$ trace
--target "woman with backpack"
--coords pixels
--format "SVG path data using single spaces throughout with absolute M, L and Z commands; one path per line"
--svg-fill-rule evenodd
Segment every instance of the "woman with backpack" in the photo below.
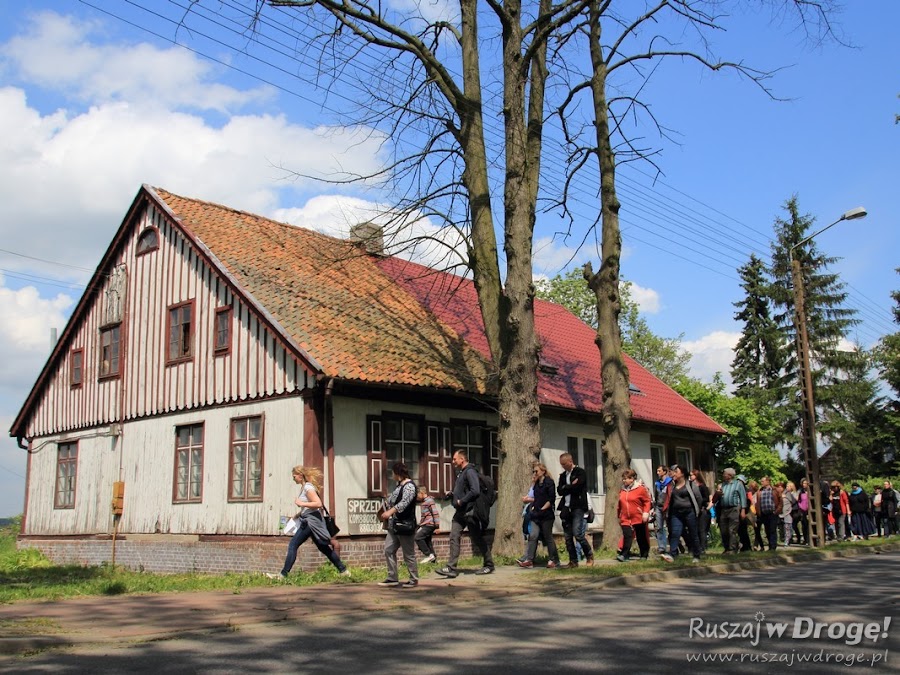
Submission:
M 556 543 L 552 533 L 553 526 L 555 519 L 555 498 L 556 492 L 554 480 L 548 475 L 546 466 L 538 461 L 534 466 L 533 472 L 534 480 L 532 505 L 530 511 L 531 523 L 527 549 L 524 558 L 516 561 L 519 566 L 525 568 L 533 567 L 539 538 L 543 538 L 548 550 L 549 560 L 547 564 L 548 569 L 558 568 L 560 564 Z
M 392 476 L 397 485 L 385 502 L 385 509 L 381 515 L 382 520 L 388 523 L 387 533 L 384 549 L 387 566 L 387 578 L 377 584 L 383 587 L 396 587 L 415 588 L 418 584 L 418 565 L 415 554 L 414 536 L 417 528 L 416 519 L 416 501 L 417 489 L 410 477 L 409 471 L 403 462 L 395 462 L 392 467 Z M 397 552 L 402 549 L 405 563 L 409 573 L 409 581 L 405 583 L 399 582 L 398 571 Z

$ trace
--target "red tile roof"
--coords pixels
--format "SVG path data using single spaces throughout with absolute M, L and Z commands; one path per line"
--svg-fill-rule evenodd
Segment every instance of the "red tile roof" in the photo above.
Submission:
M 283 331 L 326 376 L 363 382 L 424 387 L 474 393 L 487 393 L 493 367 L 484 357 L 380 271 L 373 257 L 346 241 L 211 203 L 185 198 L 156 188 L 155 193 L 190 236 L 207 248 L 238 286 L 238 291 L 250 305 L 269 314 Z
M 190 236 L 206 247 L 237 285 L 245 300 L 274 319 L 280 329 L 328 376 L 362 382 L 416 386 L 474 393 L 495 393 L 496 380 L 474 286 L 470 280 L 395 258 L 370 256 L 351 243 L 219 205 L 178 196 L 157 188 L 147 192 L 162 201 Z M 594 342 L 595 331 L 562 307 L 538 299 L 535 306 L 537 329 L 542 345 L 542 362 L 557 369 L 555 373 L 539 373 L 539 398 L 541 405 L 591 413 L 601 411 L 600 354 Z M 627 356 L 632 384 L 641 391 L 631 396 L 634 420 L 721 434 L 724 429 Z
M 596 331 L 563 307 L 543 300 L 535 300 L 536 329 L 541 343 L 541 362 L 556 372 L 539 372 L 539 400 L 541 405 L 594 413 L 602 410 L 602 392 L 600 354 L 595 342 Z M 396 258 L 386 258 L 378 262 L 381 269 L 443 321 L 452 327 L 488 359 L 490 354 L 474 286 L 471 281 Z M 722 427 L 631 358 L 626 355 L 631 384 L 639 390 L 631 396 L 634 420 L 716 433 L 726 433 Z

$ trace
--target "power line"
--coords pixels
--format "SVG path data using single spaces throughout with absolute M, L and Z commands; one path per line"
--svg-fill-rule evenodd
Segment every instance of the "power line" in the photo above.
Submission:
M 58 266 L 91 273 L 95 271 L 91 269 L 82 267 L 60 262 L 37 257 L 9 250 L 5 249 L 0 249 L 0 253 L 5 253 L 11 255 Z
M 762 233 L 628 163 L 621 168 L 637 173 L 739 226 L 735 228 L 719 219 L 711 218 L 691 206 L 680 203 L 620 172 L 619 189 L 635 199 L 634 209 L 648 215 L 647 222 L 632 225 L 679 248 L 711 258 L 705 251 L 715 251 L 735 261 L 743 262 L 725 251 L 729 249 L 740 254 L 747 253 L 733 243 L 738 236 L 751 251 L 758 252 L 773 241 L 770 237 L 761 241 Z M 328 95 L 335 96 L 375 115 L 377 111 L 334 88 L 325 88 L 316 78 L 308 78 L 194 28 L 186 26 L 185 19 L 189 13 L 200 20 L 245 39 L 247 26 L 197 4 L 187 5 L 169 0 L 186 13 L 177 21 L 135 2 L 128 0 L 131 5 L 170 24 L 188 31 Z M 254 33 L 255 43 L 268 51 L 307 68 L 317 68 L 310 55 L 272 37 L 262 27 L 289 38 L 302 39 L 302 32 L 264 15 L 257 16 L 245 8 L 223 0 L 221 4 L 234 10 L 248 20 L 259 19 L 260 30 Z M 341 113 L 319 100 L 315 100 L 296 91 L 153 31 L 146 27 L 82 0 L 83 4 L 167 42 L 317 106 L 339 117 Z M 352 67 L 359 73 L 396 86 L 406 84 L 369 62 L 368 53 L 360 52 L 354 59 Z M 731 274 L 725 275 L 695 260 L 632 235 L 632 239 L 732 279 L 737 278 Z M 288 8 L 275 8 L 279 14 L 290 15 L 293 25 L 310 29 L 314 26 L 303 12 L 288 12 Z M 558 169 L 547 173 L 563 175 L 565 170 L 560 154 L 548 152 L 548 166 Z M 490 116 L 485 116 L 485 128 L 496 138 L 500 138 L 499 121 Z M 581 173 L 574 183 L 589 193 L 597 189 Z M 658 220 L 670 216 L 685 228 L 677 232 Z M 578 194 L 571 196 L 575 204 L 597 209 Z M 858 310 L 863 316 L 885 326 L 874 314 Z M 676 239 L 660 234 L 658 229 L 679 235 Z M 713 255 L 715 263 L 731 267 L 730 264 Z M 241 30 L 230 28 L 223 21 L 239 26 Z M 654 209 L 641 202 L 652 202 Z M 547 148 L 555 150 L 557 146 L 547 144 Z

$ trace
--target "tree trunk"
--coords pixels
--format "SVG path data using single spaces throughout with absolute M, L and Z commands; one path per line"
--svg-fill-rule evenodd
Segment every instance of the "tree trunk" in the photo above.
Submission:
M 621 308 L 619 293 L 621 238 L 618 217 L 619 205 L 615 187 L 615 157 L 610 140 L 609 117 L 605 93 L 606 79 L 606 64 L 602 55 L 601 44 L 600 9 L 595 1 L 589 9 L 590 45 L 593 75 L 591 83 L 601 183 L 602 235 L 601 247 L 602 259 L 599 271 L 594 275 L 590 263 L 585 265 L 584 276 L 597 297 L 598 327 L 596 342 L 601 353 L 601 365 L 603 410 L 602 414 L 604 477 L 606 498 L 602 547 L 608 550 L 615 548 L 620 530 L 616 511 L 623 470 L 629 467 L 631 461 L 629 441 L 632 414 L 629 396 L 629 375 L 623 356 L 618 318 Z

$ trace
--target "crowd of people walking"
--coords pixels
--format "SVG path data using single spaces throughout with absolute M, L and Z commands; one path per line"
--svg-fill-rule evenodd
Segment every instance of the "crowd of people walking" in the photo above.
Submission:
M 616 559 L 623 563 L 634 559 L 632 549 L 636 544 L 638 559 L 648 561 L 654 539 L 658 556 L 668 563 L 689 552 L 693 562 L 698 563 L 710 544 L 713 523 L 719 528 L 724 556 L 810 543 L 812 497 L 808 480 L 801 480 L 799 490 L 793 481 L 773 483 L 768 475 L 753 481 L 729 467 L 722 472 L 722 481 L 710 490 L 699 470 L 685 472 L 681 465 L 658 466 L 653 486 L 645 485 L 631 468 L 624 469 L 616 512 L 621 529 Z M 593 516 L 587 489 L 587 475 L 568 452 L 560 456 L 561 472 L 555 482 L 544 463 L 534 462 L 531 484 L 522 499 L 524 554 L 515 562 L 522 568 L 534 568 L 539 544 L 547 548 L 547 569 L 593 566 L 595 557 L 585 529 Z M 395 485 L 380 513 L 386 532 L 384 551 L 388 577 L 378 585 L 416 588 L 419 580 L 419 564 L 438 563 L 432 538 L 440 525 L 440 510 L 426 490 L 416 487 L 404 462 L 395 462 L 391 468 Z M 827 541 L 890 537 L 900 532 L 900 495 L 888 479 L 869 496 L 855 480 L 847 491 L 839 480 L 820 483 L 818 497 Z M 453 489 L 446 497 L 454 508 L 449 537 L 449 559 L 435 573 L 449 579 L 457 577 L 462 533 L 468 529 L 474 548 L 482 554 L 483 566 L 475 572 L 484 576 L 495 571 L 490 539 L 486 536 L 488 511 L 474 509 L 484 490 L 484 478 L 468 460 L 466 452 L 458 449 L 451 458 L 457 473 Z M 299 466 L 292 471 L 292 479 L 302 488 L 295 504 L 300 508 L 282 571 L 272 578 L 286 577 L 294 565 L 299 547 L 309 538 L 344 577 L 350 574 L 340 557 L 340 544 L 328 530 L 322 512 L 320 470 Z M 553 531 L 557 513 L 561 521 L 568 561 L 562 564 Z M 410 580 L 400 582 L 397 555 L 401 550 Z M 416 560 L 416 545 L 425 557 Z

